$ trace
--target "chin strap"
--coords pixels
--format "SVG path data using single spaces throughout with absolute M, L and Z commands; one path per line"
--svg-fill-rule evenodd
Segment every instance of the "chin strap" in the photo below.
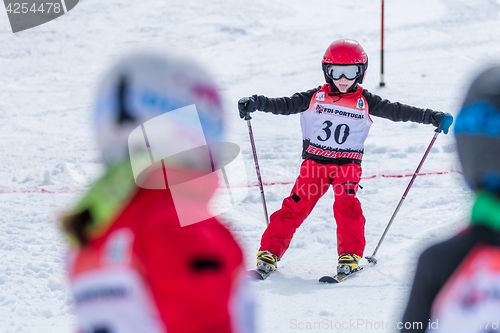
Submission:
M 358 88 L 358 84 L 357 79 L 356 81 L 346 93 L 356 92 Z

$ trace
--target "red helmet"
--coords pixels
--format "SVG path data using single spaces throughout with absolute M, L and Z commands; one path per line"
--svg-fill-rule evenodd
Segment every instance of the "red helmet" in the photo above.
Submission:
M 328 83 L 332 84 L 332 78 L 327 73 L 326 68 L 328 64 L 347 65 L 354 64 L 359 67 L 358 75 L 356 79 L 356 83 L 362 83 L 368 64 L 368 58 L 366 53 L 360 44 L 356 41 L 348 39 L 342 39 L 332 42 L 331 44 L 327 49 L 323 57 L 322 65 L 325 79 Z

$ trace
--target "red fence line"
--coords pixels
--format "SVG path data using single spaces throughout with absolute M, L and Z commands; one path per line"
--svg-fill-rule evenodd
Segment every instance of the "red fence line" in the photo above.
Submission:
M 9 190 L 1 189 L 0 194 L 7 194 L 20 193 L 24 194 L 28 193 L 57 194 L 66 194 L 84 192 L 86 191 L 78 189 L 72 190 L 47 190 L 42 188 L 38 190 Z M 389 175 L 384 174 L 361 177 L 361 179 L 371 179 L 380 177 L 387 178 L 397 178 L 412 177 L 413 173 L 411 174 Z M 428 172 L 419 173 L 418 176 L 435 175 L 439 175 L 455 173 L 464 174 L 460 171 L 456 170 L 452 170 L 450 171 Z M 263 184 L 264 186 L 283 185 L 287 185 L 294 184 L 293 180 L 292 182 L 264 182 Z M 252 184 L 248 185 L 232 186 L 234 187 L 255 187 L 260 186 L 257 184 Z
M 361 179 L 371 179 L 380 177 L 387 178 L 395 178 L 412 177 L 413 173 L 409 174 L 391 175 L 382 174 L 380 175 L 373 175 L 369 176 L 361 177 Z M 426 172 L 418 173 L 418 176 L 435 175 L 439 175 L 455 173 L 464 174 L 460 171 L 456 170 L 452 170 L 450 171 L 430 172 Z M 293 181 L 291 182 L 263 182 L 264 186 L 281 185 L 285 185 L 294 184 L 295 182 Z M 238 187 L 254 187 L 259 186 L 256 184 L 250 184 L 252 185 L 235 186 Z

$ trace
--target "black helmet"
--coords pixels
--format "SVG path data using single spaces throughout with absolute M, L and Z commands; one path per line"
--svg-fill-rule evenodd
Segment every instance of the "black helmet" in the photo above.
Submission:
M 457 141 L 457 147 L 465 178 L 470 187 L 474 190 L 482 189 L 500 194 L 500 65 L 488 69 L 478 76 L 471 86 L 455 123 L 455 133 Z

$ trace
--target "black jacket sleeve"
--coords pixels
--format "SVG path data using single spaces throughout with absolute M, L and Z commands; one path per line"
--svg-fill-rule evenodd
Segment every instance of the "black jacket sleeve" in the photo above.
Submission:
M 393 103 L 388 100 L 384 99 L 377 95 L 371 93 L 366 90 L 363 90 L 363 95 L 367 101 L 369 108 L 369 114 L 375 116 L 385 118 L 394 121 L 410 121 L 420 123 L 430 123 L 424 120 L 424 116 L 427 110 L 433 111 L 429 109 L 423 109 L 403 104 L 397 102 Z
M 436 297 L 441 289 L 456 269 L 471 250 L 478 242 L 485 242 L 496 246 L 500 246 L 500 234 L 494 232 L 490 229 L 482 226 L 476 226 L 469 229 L 465 232 L 446 241 L 433 246 L 427 249 L 420 257 L 411 292 L 408 304 L 402 320 L 403 324 L 408 323 L 407 328 L 403 328 L 400 332 L 424 332 L 428 325 L 431 314 L 431 309 Z
M 266 101 L 264 110 L 259 110 L 261 111 L 284 115 L 294 114 L 302 112 L 308 109 L 311 100 L 313 96 L 321 87 L 316 88 L 303 92 L 296 93 L 290 97 L 270 98 L 265 97 Z

